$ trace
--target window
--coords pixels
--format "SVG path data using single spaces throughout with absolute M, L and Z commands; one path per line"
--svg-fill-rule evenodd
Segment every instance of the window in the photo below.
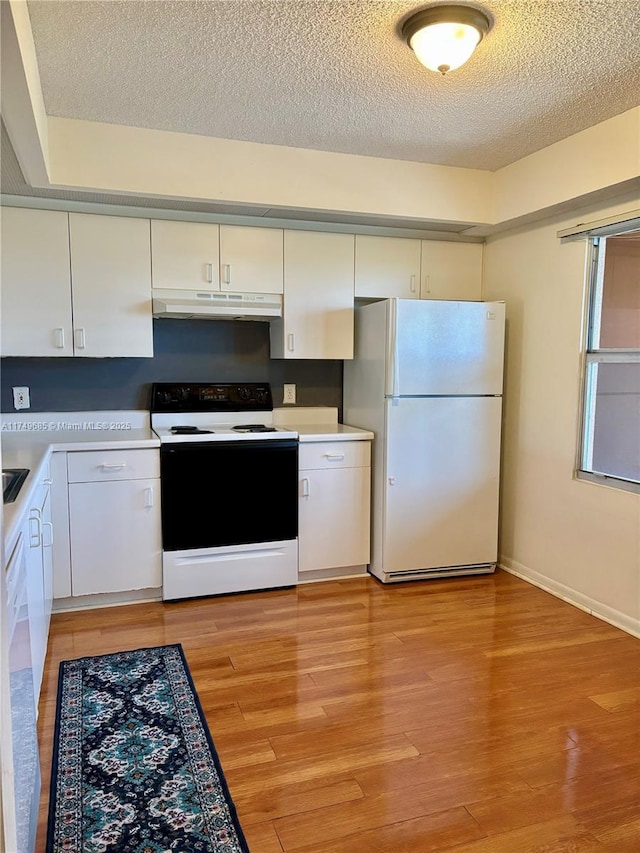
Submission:
M 581 458 L 579 476 L 640 492 L 640 230 L 623 234 L 593 238 L 586 362 L 585 371 Z

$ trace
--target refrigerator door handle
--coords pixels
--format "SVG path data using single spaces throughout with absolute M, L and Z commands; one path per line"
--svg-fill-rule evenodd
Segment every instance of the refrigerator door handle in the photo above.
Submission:
M 386 396 L 398 396 L 399 390 L 399 368 L 397 354 L 397 299 L 390 299 L 389 304 L 387 346 L 388 344 L 387 359 Z

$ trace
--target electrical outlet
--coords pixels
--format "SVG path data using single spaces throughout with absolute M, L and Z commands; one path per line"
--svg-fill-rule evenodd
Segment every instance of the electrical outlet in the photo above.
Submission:
M 29 387 L 25 386 L 13 387 L 13 394 L 14 408 L 17 410 L 26 409 L 30 409 L 30 404 Z
M 296 384 L 284 384 L 283 404 L 295 404 L 296 400 Z

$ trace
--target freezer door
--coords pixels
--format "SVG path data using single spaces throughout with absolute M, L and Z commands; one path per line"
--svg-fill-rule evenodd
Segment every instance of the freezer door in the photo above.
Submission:
M 418 395 L 498 395 L 502 393 L 503 375 L 505 310 L 502 302 L 470 302 L 401 300 L 391 300 L 389 307 L 389 354 L 386 394 L 395 396 Z
M 413 398 L 387 401 L 387 425 L 385 503 L 382 569 L 387 572 L 496 562 L 497 540 L 501 416 L 501 397 L 470 398 Z

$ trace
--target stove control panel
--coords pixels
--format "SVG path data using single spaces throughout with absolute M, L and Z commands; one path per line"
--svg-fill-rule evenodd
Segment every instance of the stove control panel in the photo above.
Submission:
M 186 412 L 263 411 L 271 411 L 274 407 L 269 383 L 220 383 L 216 384 L 194 383 L 183 384 L 173 383 L 156 383 L 152 385 L 150 409 L 152 413 Z

